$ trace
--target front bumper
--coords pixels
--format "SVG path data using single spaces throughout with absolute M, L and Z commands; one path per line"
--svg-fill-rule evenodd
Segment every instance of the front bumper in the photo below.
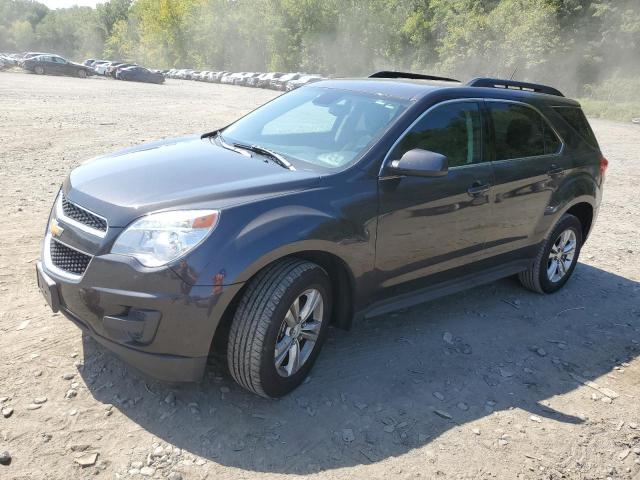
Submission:
M 91 337 L 138 370 L 160 380 L 172 382 L 197 381 L 202 377 L 215 331 L 225 310 L 242 285 L 190 286 L 169 269 L 151 272 L 141 272 L 135 265 L 135 260 L 108 255 L 94 257 L 83 277 L 76 281 L 60 276 L 38 261 L 37 268 L 38 282 L 52 308 L 59 310 Z

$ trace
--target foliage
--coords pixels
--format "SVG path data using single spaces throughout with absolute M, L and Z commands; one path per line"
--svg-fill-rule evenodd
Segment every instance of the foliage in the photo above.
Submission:
M 0 51 L 51 50 L 73 58 L 100 57 L 139 61 L 155 67 L 188 67 L 219 70 L 252 71 L 270 70 L 315 72 L 337 76 L 363 75 L 379 69 L 405 69 L 454 76 L 464 79 L 480 75 L 512 76 L 522 80 L 549 82 L 570 94 L 602 98 L 604 90 L 596 88 L 613 76 L 635 78 L 640 77 L 640 4 L 638 0 L 110 0 L 92 9 L 79 7 L 51 10 L 34 0 L 0 0 Z

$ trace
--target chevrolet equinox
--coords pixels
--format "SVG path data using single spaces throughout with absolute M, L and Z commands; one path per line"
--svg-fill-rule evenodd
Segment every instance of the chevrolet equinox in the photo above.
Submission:
M 197 381 L 203 374 L 210 353 L 224 354 L 232 377 L 243 387 L 264 397 L 280 397 L 304 381 L 319 353 L 330 324 L 347 329 L 355 319 L 379 315 L 506 276 L 517 275 L 525 287 L 541 294 L 554 293 L 568 281 L 598 213 L 607 162 L 579 105 L 551 86 L 479 77 L 466 84 L 444 78 L 397 72 L 379 72 L 366 79 L 322 81 L 282 95 L 223 129 L 208 133 L 146 144 L 94 159 L 73 170 L 64 182 L 51 211 L 37 269 L 38 285 L 51 308 L 62 313 L 89 335 L 141 371 L 165 381 Z

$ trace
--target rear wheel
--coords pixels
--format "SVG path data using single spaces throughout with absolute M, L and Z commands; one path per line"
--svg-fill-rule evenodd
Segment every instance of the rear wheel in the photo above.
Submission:
M 311 369 L 319 353 L 328 327 L 331 308 L 331 291 L 328 276 L 322 268 L 311 262 L 295 259 L 284 259 L 266 268 L 251 281 L 236 310 L 229 334 L 227 356 L 230 373 L 242 387 L 261 396 L 274 398 L 285 395 L 302 383 Z
M 552 293 L 562 288 L 571 276 L 577 263 L 582 243 L 582 230 L 580 221 L 573 215 L 565 214 L 557 224 L 542 246 L 533 264 L 526 271 L 519 273 L 519 278 L 523 286 L 533 291 L 544 294 Z
M 45 72 L 44 67 L 40 65 L 36 65 L 34 69 L 34 72 L 39 75 L 43 75 Z

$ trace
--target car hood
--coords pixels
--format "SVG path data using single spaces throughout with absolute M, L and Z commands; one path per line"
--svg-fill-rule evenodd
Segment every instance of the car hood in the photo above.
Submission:
M 265 162 L 263 157 L 255 155 L 251 158 L 219 146 L 209 138 L 198 135 L 150 143 L 126 149 L 88 161 L 71 172 L 62 187 L 68 199 L 108 219 L 110 226 L 123 227 L 139 216 L 155 211 L 188 208 L 222 208 L 270 196 L 311 188 L 319 182 L 320 174 L 306 171 L 292 171 L 270 162 Z

